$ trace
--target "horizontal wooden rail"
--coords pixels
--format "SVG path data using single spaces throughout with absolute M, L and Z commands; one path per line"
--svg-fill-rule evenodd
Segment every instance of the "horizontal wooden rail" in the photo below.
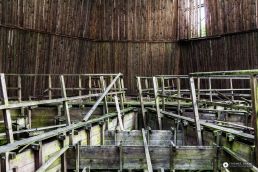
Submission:
M 13 143 L 5 145 L 0 147 L 0 154 L 3 153 L 12 151 L 20 147 L 21 146 L 33 144 L 33 143 L 48 139 L 59 135 L 62 134 L 67 133 L 70 131 L 75 130 L 94 123 L 108 119 L 108 118 L 117 117 L 117 113 L 109 113 L 99 118 L 86 121 L 87 122 L 79 122 L 75 124 L 71 124 L 71 125 L 47 132 L 37 136 L 32 137 L 22 140 L 17 141 Z M 131 107 L 120 111 L 122 116 L 129 112 L 132 112 L 134 108 Z

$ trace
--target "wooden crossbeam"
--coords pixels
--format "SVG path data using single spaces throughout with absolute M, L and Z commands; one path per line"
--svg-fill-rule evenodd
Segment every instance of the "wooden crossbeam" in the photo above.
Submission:
M 98 99 L 94 105 L 87 113 L 83 119 L 85 121 L 87 121 L 96 109 L 101 102 L 105 97 L 116 82 L 122 75 L 120 72 L 119 74 L 117 74 L 115 78 L 114 78 L 110 84 L 101 95 Z

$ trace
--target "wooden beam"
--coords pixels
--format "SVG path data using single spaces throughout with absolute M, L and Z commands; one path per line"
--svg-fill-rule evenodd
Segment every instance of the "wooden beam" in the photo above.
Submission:
M 64 154 L 69 147 L 70 146 L 66 146 L 64 147 L 59 151 L 56 153 L 46 162 L 37 170 L 35 171 L 38 172 L 42 172 L 46 171 L 49 166 L 57 159 L 63 154 Z
M 147 140 L 145 135 L 145 131 L 146 130 L 142 129 L 142 133 L 144 145 L 145 157 L 146 155 L 147 166 L 148 172 L 153 172 L 153 170 L 151 160 L 149 151 L 148 146 Z
M 119 106 L 118 97 L 115 95 L 114 97 L 116 105 L 117 115 L 118 113 L 118 118 L 120 129 L 121 130 L 123 131 L 124 130 L 123 121 L 121 115 L 120 107 Z
M 108 107 L 107 98 L 105 95 L 104 99 L 103 110 L 104 114 L 108 113 Z M 103 76 L 100 76 L 100 79 L 102 92 L 104 92 L 106 88 L 106 84 Z
M 258 166 L 258 90 L 257 77 L 256 75 L 252 75 L 251 78 L 251 83 L 250 81 L 251 86 L 252 102 L 252 106 L 253 110 L 252 115 L 252 125 L 254 129 L 255 133 L 254 135 L 255 141 L 255 146 L 256 144 L 255 148 L 256 166 Z
M 67 125 L 71 125 L 70 115 L 68 103 L 67 101 L 63 101 L 63 106 L 64 114 L 66 118 L 66 123 Z M 61 74 L 60 79 L 62 96 L 63 98 L 67 99 L 67 97 L 65 85 L 64 76 L 62 75 Z
M 35 170 L 39 169 L 42 165 L 43 163 L 43 154 L 42 149 L 43 151 L 42 146 L 42 142 L 40 142 L 37 144 L 32 145 L 32 148 L 34 151 L 35 167 Z
M 10 110 L 6 109 L 4 109 L 3 112 L 4 121 L 6 134 L 8 142 L 11 143 L 15 142 L 14 141 L 12 125 L 11 115 Z M 1 85 L 1 90 L 3 99 L 3 103 L 6 107 L 9 104 L 8 99 L 7 90 L 6 86 L 5 75 L 1 73 L 0 75 Z
M 20 146 L 29 145 L 35 142 L 40 141 L 54 137 L 59 135 L 63 133 L 66 133 L 75 129 L 77 129 L 85 127 L 87 125 L 88 125 L 99 122 L 99 121 L 114 117 L 118 116 L 117 115 L 117 113 L 110 113 L 95 119 L 93 119 L 86 122 L 79 122 L 75 124 L 71 124 L 70 126 L 63 127 L 58 129 L 43 133 L 43 134 L 32 137 L 14 142 L 14 143 L 1 146 L 0 149 L 0 154 L 14 150 L 20 147 Z M 124 109 L 123 112 L 124 113 L 132 112 L 134 108 L 131 107 L 131 108 Z
M 198 145 L 201 146 L 202 146 L 202 137 L 201 130 L 199 115 L 197 102 L 196 97 L 195 86 L 194 82 L 194 78 L 192 77 L 190 77 L 190 84 L 191 96 L 193 109 L 196 128 L 197 140 Z
M 162 130 L 162 122 L 159 104 L 158 88 L 158 82 L 156 77 L 153 77 L 153 84 L 154 90 L 155 102 L 157 113 L 158 121 L 159 129 Z
M 139 77 L 137 77 L 137 85 L 139 93 L 140 104 L 141 106 L 141 110 L 143 121 L 143 125 L 145 129 L 146 127 L 146 116 L 145 112 L 144 103 L 142 92 L 141 78 Z
M 85 121 L 87 121 L 96 109 L 100 103 L 108 93 L 113 86 L 116 82 L 122 75 L 120 72 L 119 74 L 117 74 L 115 78 L 114 78 L 110 84 L 106 89 L 101 95 L 98 99 L 94 105 L 88 112 L 83 119 Z

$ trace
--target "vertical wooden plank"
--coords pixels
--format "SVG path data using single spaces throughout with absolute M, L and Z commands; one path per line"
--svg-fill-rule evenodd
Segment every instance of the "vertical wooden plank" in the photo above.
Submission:
M 48 75 L 48 98 L 51 99 L 52 99 L 52 79 L 51 75 Z
M 159 129 L 162 130 L 162 119 L 161 119 L 162 117 L 160 111 L 159 103 L 158 88 L 159 88 L 158 86 L 158 82 L 156 77 L 153 77 L 153 84 L 154 90 L 155 102 L 157 114 L 158 120 Z
M 194 78 L 192 77 L 188 78 L 190 79 L 190 87 L 191 93 L 192 103 L 195 119 L 196 130 L 197 136 L 197 142 L 199 146 L 202 146 L 202 141 L 201 128 L 199 118 L 198 107 L 196 97 L 195 89 Z
M 65 101 L 63 103 L 63 108 L 66 119 L 67 126 L 68 125 L 70 125 L 71 124 L 70 115 L 68 103 L 69 102 Z M 66 99 L 67 97 L 66 93 L 66 89 L 65 85 L 64 76 L 62 75 L 61 74 L 60 79 L 61 87 L 62 97 Z
M 5 126 L 6 133 L 7 139 L 9 143 L 13 143 L 14 141 L 12 125 L 11 115 L 10 110 L 6 109 L 4 111 L 3 109 L 3 114 Z M 1 83 L 1 90 L 3 99 L 3 103 L 4 105 L 8 105 L 9 101 L 8 103 L 8 98 L 6 85 L 5 76 L 2 72 L 0 75 Z
M 181 95 L 181 81 L 179 76 L 177 79 L 177 95 L 180 99 Z M 177 100 L 177 107 L 178 115 L 180 115 L 180 108 L 181 110 L 180 100 Z
M 18 98 L 18 102 L 21 102 L 22 101 L 22 97 L 21 86 L 21 75 L 18 75 L 17 82 L 17 87 L 18 91 L 17 92 Z
M 211 79 L 209 76 L 208 80 L 209 86 L 209 92 L 210 96 L 209 94 L 210 100 L 211 101 L 213 101 L 212 91 L 211 88 L 212 90 Z
M 141 78 L 139 77 L 137 77 L 137 85 L 139 93 L 140 104 L 141 106 L 141 111 L 143 119 L 144 128 L 146 128 L 146 116 L 145 112 L 144 103 L 142 92 Z
M 165 84 L 164 77 L 161 77 L 162 89 L 162 95 L 165 95 Z M 165 98 L 166 97 L 162 96 L 162 110 L 165 111 Z
M 82 76 L 80 74 L 78 80 L 79 78 L 78 83 L 79 89 L 78 93 L 80 97 L 82 94 Z
M 74 171 L 79 172 L 80 172 L 80 143 L 79 141 L 76 145 L 76 170 Z
M 124 129 L 123 123 L 121 115 L 120 107 L 119 106 L 118 98 L 115 94 L 114 98 L 115 98 L 116 109 L 118 114 L 118 118 L 120 129 L 121 130 L 123 131 Z
M 148 172 L 153 172 L 152 163 L 151 162 L 151 158 L 149 152 L 147 140 L 145 135 L 145 131 L 146 130 L 142 129 L 142 133 L 144 145 L 145 155 L 146 156 L 147 166 Z
M 5 172 L 9 171 L 10 167 L 9 160 L 9 152 L 8 152 L 1 154 L 1 172 Z
M 251 89 L 252 105 L 253 112 L 252 119 L 252 124 L 255 131 L 255 135 L 254 133 L 255 139 L 255 145 L 256 145 L 258 145 L 258 90 L 257 77 L 256 75 L 252 75 L 251 78 Z M 255 149 L 255 157 L 258 157 L 258 147 L 256 146 Z M 258 166 L 258 158 L 256 158 L 256 160 L 255 165 Z
M 32 148 L 34 151 L 35 167 L 35 170 L 39 169 L 42 165 L 43 163 L 43 154 L 42 149 L 43 151 L 42 146 L 42 142 L 40 142 L 37 144 L 32 145 Z
M 107 97 L 106 96 L 104 97 L 103 106 L 104 107 L 103 110 L 104 114 L 107 114 L 108 112 L 108 108 Z M 106 86 L 105 81 L 103 76 L 100 76 L 101 88 L 103 93 L 106 89 Z
M 234 96 L 233 85 L 232 79 L 230 79 L 230 87 L 232 96 L 231 97 L 232 102 L 234 100 Z

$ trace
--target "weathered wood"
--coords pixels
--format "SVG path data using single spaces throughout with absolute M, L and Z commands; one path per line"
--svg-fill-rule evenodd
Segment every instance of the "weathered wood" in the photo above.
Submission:
M 107 97 L 105 96 L 104 98 L 103 111 L 104 114 L 108 113 L 108 108 Z M 100 76 L 100 79 L 102 92 L 104 92 L 106 88 L 106 84 L 103 76 Z
M 87 121 L 98 106 L 100 103 L 104 98 L 113 86 L 117 81 L 122 74 L 120 73 L 116 75 L 116 76 L 110 84 L 106 89 L 101 95 L 98 99 L 94 105 L 88 112 L 83 119 L 85 121 Z
M 146 127 L 146 116 L 145 112 L 144 103 L 142 92 L 141 78 L 139 77 L 137 77 L 137 84 L 139 95 L 140 103 L 141 107 L 141 111 L 143 120 L 143 125 L 145 129 Z
M 70 146 L 66 146 L 63 148 L 55 154 L 46 162 L 37 170 L 35 171 L 38 172 L 44 172 L 53 162 L 63 154 L 65 153 L 65 152 L 69 147 Z
M 251 86 L 252 94 L 252 106 L 253 110 L 252 115 L 252 125 L 254 129 L 255 133 L 254 134 L 255 145 L 256 145 L 258 145 L 258 90 L 257 77 L 256 75 L 252 75 L 251 78 L 250 82 Z M 255 156 L 258 157 L 258 150 L 257 146 L 255 148 Z M 258 166 L 258 158 L 256 158 L 256 166 Z
M 144 148 L 146 159 L 148 172 L 153 172 L 152 163 L 151 164 L 151 159 L 149 151 L 148 145 L 145 134 L 145 130 L 143 128 L 142 130 L 142 134 L 143 138 Z
M 35 166 L 35 170 L 39 169 L 42 165 L 43 163 L 43 157 L 42 153 L 43 155 L 42 148 L 42 144 L 41 140 L 38 144 L 34 145 L 32 145 L 32 147 L 34 151 Z
M 64 101 L 63 104 L 63 109 L 66 120 L 66 124 L 69 125 L 71 124 L 70 114 L 69 110 L 69 106 L 67 101 Z M 62 90 L 61 89 L 62 93 L 62 97 L 65 99 L 67 99 L 66 89 L 65 84 L 64 77 L 62 74 L 60 77 L 60 82 Z
M 197 139 L 198 145 L 200 145 L 201 147 L 202 143 L 202 139 L 201 128 L 199 120 L 200 120 L 199 117 L 198 107 L 196 99 L 196 94 L 195 89 L 194 78 L 192 77 L 190 77 L 190 85 L 191 95 L 193 110 L 195 118 L 194 117 L 196 129 Z
M 159 86 L 158 88 L 158 82 L 156 77 L 153 77 L 153 86 L 154 90 L 155 102 L 158 121 L 159 129 L 162 130 L 162 121 L 161 117 L 162 119 L 160 112 L 159 101 L 158 90 Z
M 119 106 L 118 98 L 119 97 L 115 96 L 114 97 L 116 105 L 116 109 L 118 116 L 118 118 L 120 129 L 121 130 L 123 131 L 124 130 L 123 121 L 121 115 L 120 107 Z
M 7 139 L 9 143 L 13 143 L 14 141 L 12 125 L 12 122 L 10 110 L 6 109 L 3 110 L 4 122 L 5 128 Z M 8 106 L 9 102 L 8 103 L 7 87 L 6 89 L 5 75 L 1 73 L 0 75 L 1 83 L 1 91 L 3 99 L 3 104 L 6 106 Z

